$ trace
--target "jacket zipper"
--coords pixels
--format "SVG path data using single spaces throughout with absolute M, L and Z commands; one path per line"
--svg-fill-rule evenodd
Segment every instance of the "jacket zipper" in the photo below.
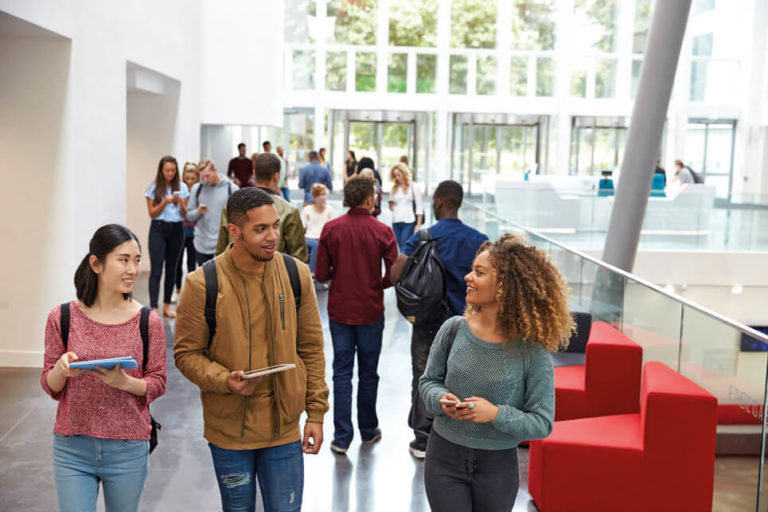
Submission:
M 248 361 L 248 370 L 251 371 L 252 336 L 252 330 L 250 308 L 246 284 L 245 280 L 241 278 L 244 290 L 246 300 L 248 324 L 248 338 L 249 342 Z M 244 438 L 244 432 L 246 421 L 249 397 L 245 396 L 244 399 L 244 406 L 241 424 L 241 431 L 240 438 Z
M 279 297 L 280 307 L 280 311 L 281 323 L 283 331 L 285 331 L 286 326 L 285 326 L 284 305 L 285 300 L 284 299 L 284 294 L 280 292 Z
M 267 306 L 269 331 L 270 331 L 271 350 L 270 365 L 275 365 L 275 346 L 274 333 L 271 314 L 271 308 L 266 288 L 263 279 L 261 285 Z M 277 380 L 277 374 L 273 374 L 273 385 L 275 396 L 275 439 L 279 439 L 279 426 L 280 422 L 279 407 L 279 392 Z

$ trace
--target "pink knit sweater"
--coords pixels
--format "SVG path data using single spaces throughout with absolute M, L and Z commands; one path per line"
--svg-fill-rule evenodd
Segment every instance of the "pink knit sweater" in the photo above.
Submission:
M 44 367 L 41 376 L 42 388 L 59 403 L 53 433 L 68 435 L 86 435 L 99 438 L 135 440 L 149 440 L 151 428 L 147 404 L 164 394 L 166 386 L 166 348 L 164 328 L 160 318 L 154 311 L 149 316 L 149 345 L 146 372 L 142 371 L 143 357 L 143 347 L 139 329 L 139 313 L 125 323 L 112 325 L 99 323 L 87 317 L 73 300 L 70 304 L 70 326 L 67 350 L 75 352 L 81 360 L 87 360 L 127 356 L 133 357 L 138 363 L 138 369 L 124 371 L 130 376 L 144 379 L 147 384 L 147 395 L 142 397 L 114 388 L 104 383 L 90 371 L 75 378 L 68 378 L 64 388 L 58 393 L 53 393 L 48 386 L 46 377 L 64 352 L 60 322 L 60 306 L 55 307 L 49 314 L 46 326 Z

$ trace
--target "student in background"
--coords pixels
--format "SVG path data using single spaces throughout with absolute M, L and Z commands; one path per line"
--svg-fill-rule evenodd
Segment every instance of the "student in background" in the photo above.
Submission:
M 465 278 L 467 309 L 463 317 L 455 317 L 445 322 L 436 335 L 419 388 L 425 406 L 435 417 L 428 441 L 424 470 L 425 487 L 431 510 L 435 512 L 466 510 L 489 512 L 512 511 L 519 484 L 517 446 L 521 441 L 546 438 L 553 428 L 555 403 L 553 368 L 548 352 L 557 350 L 567 344 L 574 325 L 567 303 L 568 286 L 542 250 L 524 244 L 514 235 L 504 234 L 495 242 L 484 242 L 475 258 L 472 270 Z M 449 332 L 457 327 L 452 344 L 448 340 Z
M 357 174 L 357 162 L 354 151 L 348 149 L 345 161 L 345 167 L 344 182 L 348 181 L 352 177 Z
M 334 437 L 330 447 L 334 453 L 345 454 L 354 436 L 351 417 L 352 409 L 352 378 L 356 357 L 358 364 L 357 409 L 358 426 L 362 442 L 370 445 L 382 438 L 376 408 L 379 377 L 377 373 L 384 325 L 384 289 L 391 286 L 389 275 L 391 266 L 397 257 L 396 243 L 392 229 L 370 216 L 375 200 L 374 181 L 361 177 L 353 177 L 344 186 L 344 199 L 349 208 L 347 213 L 327 223 L 323 229 L 319 242 L 316 269 L 316 280 L 321 283 L 331 279 L 328 301 L 328 315 L 333 346 Z M 382 278 L 382 261 L 386 272 Z
M 253 186 L 253 165 L 252 161 L 246 157 L 246 144 L 241 142 L 237 147 L 239 155 L 231 159 L 228 166 L 227 177 L 233 180 L 238 187 L 242 187 Z
M 414 183 L 409 168 L 401 163 L 397 163 L 390 171 L 390 180 L 394 183 L 390 197 L 389 206 L 392 211 L 392 226 L 397 239 L 398 247 L 402 250 L 410 237 L 421 228 L 424 217 L 421 194 Z
M 53 455 L 54 475 L 60 511 L 81 512 L 95 511 L 101 481 L 107 512 L 137 511 L 148 470 L 149 441 L 151 429 L 148 405 L 164 394 L 166 386 L 166 342 L 162 321 L 154 310 L 150 313 L 147 359 L 145 364 L 143 345 L 139 327 L 141 304 L 132 299 L 131 292 L 140 271 L 141 250 L 137 237 L 124 226 L 113 224 L 100 227 L 91 238 L 88 252 L 74 274 L 77 300 L 53 309 L 48 317 L 45 332 L 44 365 L 41 376 L 42 387 L 58 404 L 54 428 Z M 130 356 L 138 363 L 138 369 L 122 370 L 119 365 L 109 370 L 101 368 L 86 372 L 69 367 L 74 361 Z M 61 307 L 68 308 L 70 322 L 66 347 L 62 338 Z
M 458 182 L 447 180 L 440 183 L 434 191 L 432 204 L 435 217 L 438 222 L 430 228 L 431 237 L 437 241 L 436 248 L 445 273 L 445 292 L 450 316 L 461 315 L 465 309 L 466 284 L 463 277 L 471 272 L 473 258 L 480 246 L 488 239 L 486 235 L 465 224 L 459 219 L 458 214 L 463 201 L 463 188 Z M 436 319 L 436 325 L 413 325 L 411 343 L 412 375 L 412 400 L 409 418 L 415 437 L 408 447 L 410 452 L 415 458 L 423 459 L 426 453 L 427 439 L 431 429 L 433 417 L 425 408 L 418 389 L 419 380 L 425 369 L 430 350 L 442 319 Z M 392 268 L 392 281 L 398 281 L 408 259 L 419 245 L 419 233 L 410 237 Z
M 322 184 L 317 183 L 312 186 L 311 193 L 315 200 L 314 204 L 305 206 L 302 211 L 302 220 L 305 230 L 305 234 L 306 244 L 309 251 L 309 263 L 311 272 L 314 277 L 317 257 L 317 249 L 319 241 L 324 225 L 335 217 L 335 212 L 333 208 L 327 204 L 327 199 L 328 189 Z
M 150 306 L 157 311 L 160 283 L 164 265 L 165 271 L 163 303 L 163 315 L 174 319 L 176 315 L 170 308 L 176 277 L 177 266 L 185 240 L 183 221 L 187 214 L 186 207 L 189 192 L 185 183 L 181 182 L 176 159 L 171 156 L 163 156 L 159 162 L 155 180 L 148 188 L 145 194 L 149 216 L 152 220 L 149 235 L 149 251 L 151 266 L 149 281 Z
M 189 221 L 186 217 L 183 219 L 184 241 L 183 246 L 178 258 L 176 273 L 176 294 L 179 295 L 181 290 L 183 271 L 182 267 L 184 250 L 186 249 L 187 265 L 187 273 L 194 271 L 196 267 L 196 256 L 194 246 L 194 230 L 195 222 Z M 187 162 L 183 169 L 182 180 L 186 185 L 189 190 L 200 181 L 199 173 L 197 168 L 197 164 L 193 162 Z M 188 203 L 189 197 L 185 198 L 185 208 Z M 172 300 L 172 303 L 176 301 Z
M 368 178 L 374 181 L 375 193 L 376 198 L 372 212 L 373 217 L 377 218 L 381 213 L 382 191 L 378 184 L 375 180 L 375 175 L 373 174 L 373 170 L 369 168 L 366 168 L 359 172 L 359 176 Z

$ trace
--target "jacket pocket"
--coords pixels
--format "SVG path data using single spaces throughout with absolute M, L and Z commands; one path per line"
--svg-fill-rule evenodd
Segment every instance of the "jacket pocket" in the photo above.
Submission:
M 219 418 L 240 421 L 242 417 L 244 403 L 244 399 L 241 395 L 234 394 L 202 393 L 202 403 L 204 414 Z
M 305 365 L 301 359 L 297 356 L 294 362 L 297 365 L 295 369 L 278 373 L 277 378 L 279 389 L 279 407 L 281 419 L 283 423 L 289 423 L 295 421 L 305 409 L 306 405 L 307 377 Z

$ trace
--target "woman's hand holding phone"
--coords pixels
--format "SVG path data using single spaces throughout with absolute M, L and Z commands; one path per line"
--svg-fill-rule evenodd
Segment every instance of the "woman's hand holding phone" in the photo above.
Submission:
M 463 405 L 460 399 L 453 394 L 449 392 L 442 395 L 439 400 L 443 411 L 446 415 L 452 418 L 457 419 L 463 419 L 459 417 L 459 412 L 463 409 Z

